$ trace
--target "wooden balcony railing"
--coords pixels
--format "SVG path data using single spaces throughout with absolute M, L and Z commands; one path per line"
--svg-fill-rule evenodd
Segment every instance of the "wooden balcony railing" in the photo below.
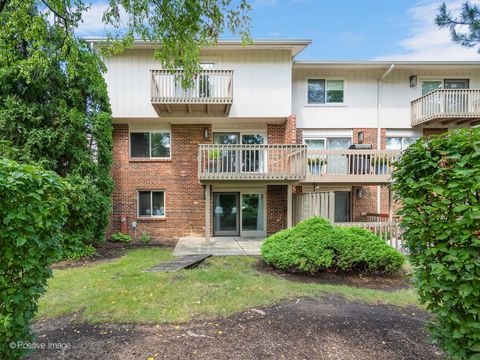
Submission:
M 165 70 L 151 70 L 151 99 L 152 103 L 204 103 L 231 103 L 233 98 L 233 86 L 232 82 L 233 74 L 233 70 L 203 70 L 193 78 L 193 83 L 191 88 L 184 89 L 181 84 L 182 70 L 171 71 Z
M 458 121 L 459 124 L 471 124 L 480 120 L 480 89 L 463 89 L 459 90 L 443 89 L 437 89 L 411 102 L 411 127 L 442 120 L 445 124 L 449 122 Z
M 305 178 L 307 169 L 306 150 L 306 145 L 272 144 L 258 144 L 254 145 L 238 144 L 231 144 L 227 145 L 217 144 L 203 144 L 199 145 L 198 162 L 198 176 L 200 180 L 281 180 L 298 181 Z
M 323 183 L 376 184 L 388 183 L 393 170 L 393 162 L 397 160 L 401 153 L 400 151 L 384 150 L 308 150 L 307 155 L 307 176 L 305 180 L 307 182 Z

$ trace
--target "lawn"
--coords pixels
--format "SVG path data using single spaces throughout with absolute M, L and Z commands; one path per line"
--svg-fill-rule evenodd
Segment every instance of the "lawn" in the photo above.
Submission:
M 151 273 L 143 271 L 161 262 L 168 261 L 171 257 L 171 249 L 157 248 L 129 250 L 123 257 L 114 260 L 76 268 L 53 270 L 53 278 L 49 279 L 47 293 L 41 298 L 37 318 L 51 318 L 65 316 L 74 316 L 79 320 L 91 322 L 103 322 L 180 323 L 187 322 L 193 319 L 204 319 L 228 316 L 249 308 L 277 303 L 283 300 L 304 297 L 312 297 L 316 298 L 331 294 L 338 294 L 349 300 L 367 303 L 378 303 L 405 306 L 410 305 L 419 306 L 413 289 L 390 292 L 346 286 L 296 282 L 256 270 L 254 266 L 258 259 L 251 257 L 216 257 L 208 259 L 199 268 L 171 273 Z

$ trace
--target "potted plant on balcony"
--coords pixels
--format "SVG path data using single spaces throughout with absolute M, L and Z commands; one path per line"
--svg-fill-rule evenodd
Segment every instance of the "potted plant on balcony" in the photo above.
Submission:
M 220 172 L 221 166 L 222 157 L 221 150 L 209 150 L 208 153 L 208 166 L 209 172 Z
M 319 158 L 311 157 L 307 159 L 308 167 L 310 174 L 315 175 L 325 174 L 326 170 L 327 160 L 322 158 L 323 159 Z

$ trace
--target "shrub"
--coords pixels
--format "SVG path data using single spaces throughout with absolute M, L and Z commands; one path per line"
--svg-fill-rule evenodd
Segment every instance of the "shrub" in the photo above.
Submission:
M 442 136 L 432 137 L 428 142 L 418 142 L 408 148 L 396 165 L 394 189 L 402 201 L 402 207 L 400 211 L 406 244 L 410 252 L 410 262 L 415 267 L 414 279 L 421 300 L 436 317 L 435 323 L 429 326 L 434 338 L 451 358 L 480 358 L 480 319 L 479 314 L 480 292 L 480 241 L 479 237 L 480 219 L 480 129 L 470 130 L 463 129 L 450 132 Z
M 140 241 L 144 244 L 148 244 L 150 242 L 151 238 L 149 234 L 147 232 L 143 231 L 142 232 L 140 237 Z
M 0 359 L 16 359 L 28 352 L 23 349 L 9 346 L 9 343 L 30 342 L 34 339 L 30 327 L 30 322 L 37 310 L 37 303 L 40 296 L 45 290 L 47 279 L 52 275 L 48 266 L 57 259 L 60 246 L 60 232 L 67 215 L 67 205 L 64 196 L 67 191 L 67 184 L 55 173 L 28 165 L 21 165 L 10 160 L 0 159 L 0 220 L 0 279 Z
M 72 260 L 76 260 L 80 259 L 84 257 L 88 257 L 92 256 L 96 254 L 96 249 L 90 244 L 87 245 L 83 244 L 78 245 L 80 246 L 73 247 L 69 247 L 62 249 L 61 255 L 61 259 Z
M 262 257 L 266 263 L 280 269 L 297 272 L 315 273 L 326 270 L 334 270 L 351 271 L 365 273 L 373 272 L 382 273 L 395 273 L 400 269 L 404 261 L 404 256 L 369 231 L 357 228 L 349 228 L 336 226 L 321 218 L 315 217 L 298 224 L 292 228 L 281 231 L 267 238 L 261 248 Z
M 131 236 L 127 234 L 120 233 L 116 233 L 111 236 L 111 241 L 114 242 L 118 242 L 129 243 L 131 240 Z

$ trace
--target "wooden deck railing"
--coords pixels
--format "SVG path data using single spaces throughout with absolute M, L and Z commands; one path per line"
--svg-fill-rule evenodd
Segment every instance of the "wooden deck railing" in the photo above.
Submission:
M 170 70 L 151 70 L 151 99 L 152 103 L 182 104 L 195 103 L 209 104 L 222 103 L 232 103 L 233 97 L 233 70 L 204 70 L 197 74 L 193 79 L 193 83 L 191 88 L 184 89 L 181 84 L 182 70 L 168 71 Z
M 411 127 L 415 126 L 439 119 L 456 119 L 471 118 L 476 119 L 480 118 L 480 89 L 463 89 L 459 90 L 443 89 L 437 89 L 411 102 Z
M 200 180 L 301 180 L 305 178 L 306 174 L 306 145 L 275 144 L 259 144 L 255 145 L 237 144 L 221 145 L 223 144 L 203 144 L 199 145 L 198 162 L 198 176 Z
M 393 170 L 393 162 L 397 160 L 401 153 L 400 151 L 384 150 L 308 150 L 307 155 L 308 167 L 306 182 L 331 183 L 361 183 L 365 184 L 388 183 Z
M 404 247 L 404 241 L 402 237 L 402 233 L 398 222 L 387 222 L 383 221 L 381 222 L 358 222 L 334 223 L 339 226 L 358 227 L 369 230 L 375 234 L 394 248 L 402 252 L 406 252 L 406 249 Z

